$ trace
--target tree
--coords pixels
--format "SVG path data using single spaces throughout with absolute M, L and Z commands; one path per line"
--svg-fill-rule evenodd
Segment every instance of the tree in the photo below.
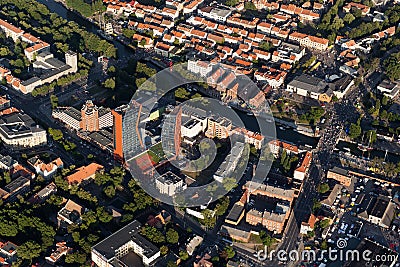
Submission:
M 239 1 L 237 0 L 226 0 L 225 3 L 227 6 L 234 6 L 238 5 Z
M 178 232 L 171 228 L 166 232 L 166 241 L 169 243 L 173 244 L 177 244 L 179 240 L 179 236 Z
M 276 239 L 272 237 L 263 230 L 261 230 L 259 235 L 263 243 L 263 245 L 267 246 L 268 248 L 271 247 L 275 242 L 276 244 Z
M 188 253 L 186 252 L 188 251 L 185 251 L 181 250 L 180 252 L 179 250 L 179 255 L 180 259 L 184 261 L 188 259 L 189 257 Z
M 328 184 L 327 183 L 323 183 L 323 184 L 318 185 L 318 192 L 322 194 L 323 194 L 329 191 L 329 189 L 330 189 Z
M 37 242 L 33 241 L 28 241 L 19 246 L 18 249 L 18 257 L 25 260 L 29 260 L 30 264 L 32 261 L 32 259 L 39 257 L 41 252 L 41 247 Z
M 344 16 L 343 21 L 347 24 L 348 24 L 352 23 L 355 19 L 354 15 L 350 14 L 352 13 L 348 13 Z
M 168 253 L 168 249 L 169 250 L 167 246 L 164 245 L 160 247 L 160 251 L 161 255 L 166 255 Z
M 329 227 L 330 223 L 330 220 L 329 219 L 325 219 L 319 222 L 319 226 L 323 229 L 324 229 L 328 227 Z
M 400 52 L 396 53 L 394 53 L 389 56 L 384 62 L 384 66 L 386 74 L 389 78 L 392 81 L 400 79 Z
M 246 10 L 257 10 L 256 5 L 255 7 L 254 3 L 250 2 L 245 2 L 245 5 L 244 6 Z
M 259 48 L 260 48 L 266 51 L 269 51 L 274 47 L 272 43 L 268 41 L 263 41 L 259 44 Z
M 51 105 L 53 109 L 57 107 L 58 105 L 58 97 L 55 95 L 50 95 L 50 99 Z
M 349 135 L 349 136 L 351 139 L 355 139 L 359 137 L 361 134 L 362 130 L 360 125 L 352 123 L 350 126 Z
M 153 242 L 157 244 L 163 243 L 165 242 L 165 238 L 163 234 L 153 226 L 145 225 L 141 230 L 142 235 L 143 235 L 148 238 L 151 242 Z
M 108 80 L 107 78 L 103 84 L 105 88 L 108 88 L 113 90 L 114 88 L 115 90 L 115 78 L 108 78 Z
M 175 90 L 175 97 L 181 99 L 188 99 L 188 97 L 190 94 L 185 88 L 181 87 Z
M 234 257 L 236 253 L 235 252 L 231 246 L 226 246 L 223 251 L 222 250 L 221 256 L 226 259 L 230 259 Z

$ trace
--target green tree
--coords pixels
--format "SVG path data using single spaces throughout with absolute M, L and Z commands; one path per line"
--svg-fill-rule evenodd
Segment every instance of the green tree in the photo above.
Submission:
M 185 251 L 181 250 L 180 252 L 179 250 L 179 255 L 180 259 L 184 261 L 188 259 L 189 257 L 188 253 L 186 252 L 188 251 Z
M 39 257 L 41 252 L 41 247 L 37 242 L 33 241 L 28 241 L 19 246 L 18 249 L 18 257 L 22 259 L 27 260 L 31 263 L 32 263 L 32 259 Z
M 177 244 L 179 240 L 179 236 L 178 232 L 171 228 L 166 232 L 166 241 L 169 243 L 173 244 Z
M 352 13 L 348 13 L 344 16 L 343 21 L 347 24 L 348 24 L 352 23 L 355 19 L 354 15 L 350 14 Z
M 259 45 L 259 48 L 264 49 L 262 50 L 268 51 L 272 50 L 274 46 L 273 45 L 271 42 L 267 41 L 261 41 Z
M 107 78 L 103 84 L 104 87 L 109 89 L 113 89 L 111 90 L 115 89 L 115 78 L 108 78 L 108 80 Z
M 319 184 L 318 187 L 318 192 L 322 194 L 323 194 L 329 191 L 330 189 L 328 184 L 326 183 L 322 183 L 324 184 Z
M 168 253 L 168 249 L 169 250 L 167 246 L 164 245 L 160 247 L 160 251 L 161 255 L 166 255 Z
M 50 99 L 51 105 L 53 109 L 57 107 L 58 105 L 58 97 L 55 95 L 50 95 Z
M 355 139 L 359 137 L 360 137 L 362 130 L 360 125 L 352 123 L 350 126 L 349 132 L 349 136 L 351 139 Z
M 225 3 L 227 6 L 234 6 L 238 5 L 239 1 L 237 0 L 226 0 Z

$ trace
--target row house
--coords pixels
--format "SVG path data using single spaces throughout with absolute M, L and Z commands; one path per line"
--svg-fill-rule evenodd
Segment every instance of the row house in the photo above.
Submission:
M 299 7 L 293 4 L 288 4 L 290 5 L 281 5 L 280 10 L 281 11 L 287 13 L 287 14 L 296 15 L 299 17 L 300 21 L 318 21 L 320 17 L 321 16 L 317 13 L 313 12 L 310 10 Z
M 154 45 L 154 40 L 152 38 L 139 34 L 135 33 L 132 38 L 135 42 L 136 40 L 138 44 L 138 47 L 145 48 L 152 48 Z
M 323 51 L 327 50 L 329 42 L 329 40 L 327 39 L 313 36 L 297 32 L 293 32 L 293 33 L 289 35 L 289 40 L 298 43 L 302 46 L 312 49 Z
M 194 0 L 192 1 L 188 1 L 188 2 L 184 4 L 183 13 L 184 14 L 191 14 L 195 12 L 196 9 L 197 11 L 198 6 L 204 1 Z
M 258 18 L 255 18 L 251 21 L 245 19 L 241 19 L 238 15 L 234 15 L 230 17 L 229 17 L 226 22 L 231 24 L 240 26 L 246 28 L 251 29 L 255 29 L 259 20 Z
M 188 64 L 187 69 L 192 72 L 198 74 L 203 77 L 206 77 L 212 70 L 212 65 L 207 62 L 192 59 L 188 61 Z
M 299 152 L 298 146 L 291 144 L 278 140 L 273 140 L 268 143 L 270 151 L 274 156 L 276 158 L 280 157 L 281 153 L 285 150 L 287 154 L 292 155 L 297 155 Z
M 179 17 L 179 12 L 178 10 L 166 7 L 164 7 L 161 11 L 161 13 L 163 16 L 171 18 L 175 20 Z
M 308 151 L 307 151 L 304 156 L 300 161 L 300 162 L 299 166 L 295 169 L 294 174 L 294 179 L 296 179 L 302 181 L 306 176 L 307 175 L 311 165 L 312 159 L 312 152 Z
M 237 128 L 233 129 L 232 133 L 242 136 L 245 138 L 245 143 L 247 143 L 254 146 L 257 149 L 261 149 L 264 140 L 264 136 L 261 135 L 261 134 L 250 131 L 244 128 Z
M 175 46 L 159 41 L 158 41 L 154 48 L 155 52 L 163 56 L 168 57 L 170 56 L 170 54 L 175 47 Z
M 268 2 L 268 0 L 252 0 L 252 2 L 255 6 L 258 9 L 256 10 L 261 10 L 265 9 L 273 11 L 274 10 L 278 10 L 279 8 L 279 3 L 275 2 Z
M 271 57 L 271 53 L 268 52 L 263 50 L 257 49 L 253 49 L 253 53 L 255 53 L 257 57 L 257 59 L 260 59 L 268 61 Z
M 344 6 L 343 7 L 343 11 L 347 13 L 351 12 L 352 9 L 357 9 L 361 10 L 361 12 L 363 16 L 367 15 L 370 11 L 370 7 L 359 3 L 350 2 Z
M 277 13 L 279 14 L 273 14 L 272 17 L 272 21 L 276 22 L 274 23 L 285 22 L 291 19 L 291 16 L 283 14 Z
M 288 30 L 277 27 L 273 27 L 271 30 L 270 34 L 273 36 L 275 36 L 282 39 L 287 39 L 287 38 L 289 35 L 290 31 Z
M 287 43 L 282 43 L 277 49 L 276 51 L 273 51 L 271 59 L 274 62 L 286 62 L 290 64 L 293 64 L 299 61 L 305 54 L 305 48 L 300 46 Z
M 182 43 L 186 41 L 186 39 L 187 39 L 185 34 L 179 31 L 173 30 L 172 29 L 171 33 L 174 37 L 175 39 L 179 41 L 179 43 Z
M 287 72 L 265 66 L 259 70 L 255 72 L 254 77 L 256 80 L 261 81 L 266 81 L 273 88 L 277 88 L 283 85 L 284 82 L 287 75 Z
M 175 9 L 179 12 L 181 12 L 183 9 L 183 3 L 178 1 L 170 0 L 166 0 L 165 4 L 167 8 Z

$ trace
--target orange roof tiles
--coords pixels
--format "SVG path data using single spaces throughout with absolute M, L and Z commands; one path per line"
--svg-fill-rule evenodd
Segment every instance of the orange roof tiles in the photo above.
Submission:
M 19 28 L 18 28 L 11 24 L 5 21 L 0 19 L 0 26 L 4 27 L 13 32 L 18 34 L 23 33 L 23 30 Z
M 72 174 L 66 177 L 66 179 L 70 185 L 71 184 L 77 183 L 79 184 L 84 180 L 90 178 L 95 175 L 95 173 L 103 169 L 104 168 L 103 166 L 96 163 L 92 163 L 86 166 L 83 166 L 79 168 Z

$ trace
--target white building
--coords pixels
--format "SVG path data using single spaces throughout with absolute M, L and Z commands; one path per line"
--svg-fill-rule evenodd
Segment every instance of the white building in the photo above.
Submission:
M 172 196 L 176 193 L 187 188 L 187 186 L 183 180 L 181 178 L 169 171 L 168 172 L 159 177 L 155 180 L 156 184 L 156 188 L 160 191 L 161 194 L 166 194 L 164 195 Z
M 398 95 L 400 88 L 398 82 L 392 82 L 388 80 L 383 80 L 377 87 L 377 91 L 378 89 L 381 93 L 389 98 L 393 99 L 394 98 Z
M 95 265 L 101 267 L 135 266 L 132 260 L 138 256 L 142 258 L 142 261 L 145 266 L 149 266 L 157 259 L 161 256 L 159 248 L 142 236 L 140 233 L 142 226 L 139 222 L 135 220 L 92 247 L 91 258 Z
M 228 9 L 219 8 L 215 7 L 208 6 L 198 9 L 198 14 L 204 17 L 206 17 L 216 21 L 222 22 L 226 22 L 227 18 L 231 15 L 232 11 Z
M 47 138 L 45 130 L 41 128 L 33 121 L 31 117 L 23 113 L 16 112 L 10 114 L 2 115 L 0 118 L 0 138 L 2 142 L 9 146 L 26 147 L 33 147 L 45 144 L 47 143 Z

